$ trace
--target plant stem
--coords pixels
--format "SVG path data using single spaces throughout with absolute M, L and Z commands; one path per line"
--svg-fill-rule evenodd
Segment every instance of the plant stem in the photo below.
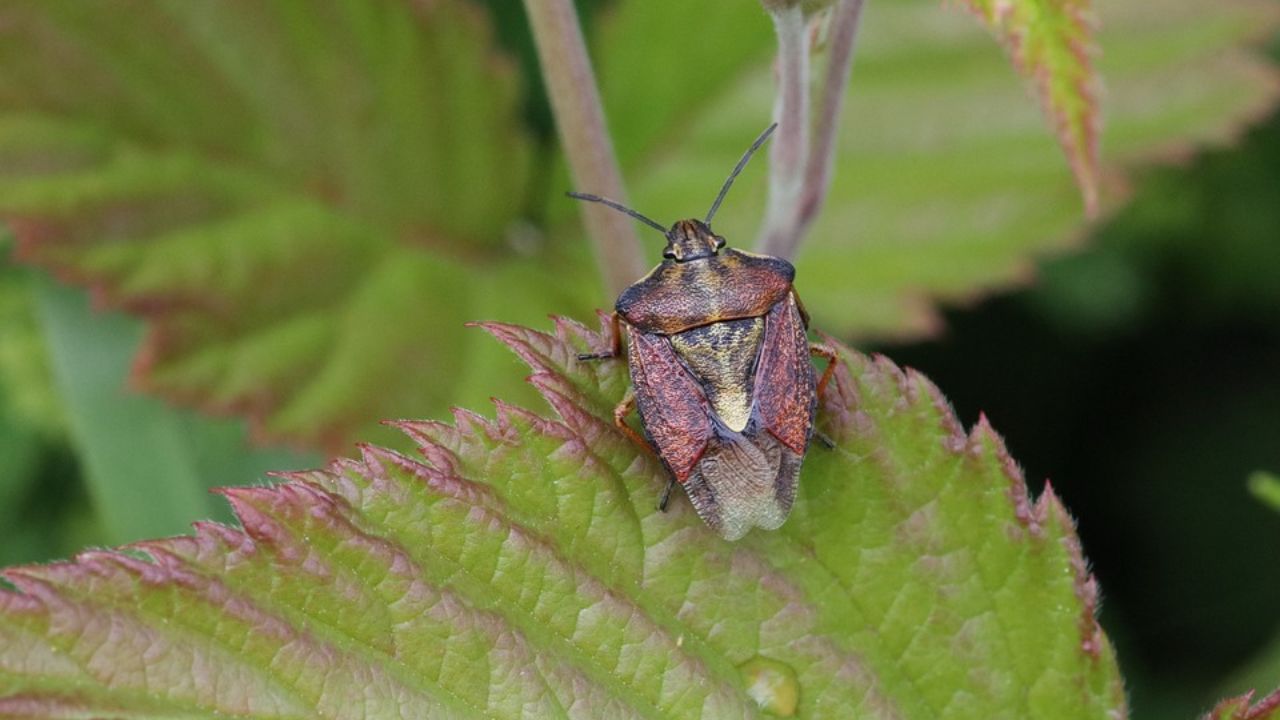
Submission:
M 781 165 L 775 153 L 771 167 L 769 211 L 758 247 L 763 252 L 788 259 L 794 257 L 802 240 L 822 207 L 829 189 L 839 123 L 851 72 L 853 55 L 865 0 L 837 0 L 832 11 L 827 63 L 813 144 L 809 146 L 807 134 L 802 141 L 806 155 L 799 176 L 795 167 Z M 787 107 L 788 98 L 797 94 L 786 85 L 799 79 L 784 72 L 788 64 L 787 55 L 791 50 L 784 39 L 784 13 L 799 13 L 798 8 L 773 12 L 779 36 L 779 82 L 778 107 L 781 137 L 774 150 L 785 142 L 785 113 L 802 116 L 808 126 L 807 67 L 804 77 L 805 86 L 804 107 L 799 110 Z M 799 32 L 807 59 L 808 51 L 808 35 L 802 19 L 798 29 L 786 25 L 786 36 Z
M 809 66 L 810 44 L 805 15 L 798 3 L 789 7 L 779 7 L 772 12 L 778 43 L 778 58 L 777 62 L 778 88 L 774 110 L 774 119 L 779 125 L 770 149 L 769 194 L 764 227 L 758 246 L 765 252 L 785 257 L 778 249 L 796 244 L 790 237 L 795 226 L 795 215 L 803 186 L 808 150 L 809 116 Z
M 806 233 L 823 205 L 830 185 L 832 166 L 836 150 L 836 138 L 839 128 L 839 122 L 850 78 L 855 44 L 865 0 L 839 0 L 833 11 L 826 72 L 816 130 L 816 141 L 812 146 L 802 194 L 797 211 L 797 227 L 794 235 L 797 245 Z M 796 246 L 789 250 L 794 253 Z
M 525 0 L 525 5 L 560 136 L 568 161 L 575 189 L 605 196 L 625 204 L 627 200 L 620 172 L 605 122 L 604 112 L 574 5 L 571 0 Z M 614 297 L 646 272 L 634 225 L 626 216 L 599 204 L 581 202 L 581 211 L 594 246 L 600 274 L 607 291 Z

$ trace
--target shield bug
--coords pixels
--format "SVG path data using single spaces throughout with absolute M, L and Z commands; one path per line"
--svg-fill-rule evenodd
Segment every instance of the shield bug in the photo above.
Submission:
M 664 510 L 674 483 L 680 483 L 703 521 L 729 541 L 739 539 L 753 527 L 775 529 L 784 523 L 794 501 L 801 462 L 813 435 L 817 400 L 834 367 L 835 352 L 807 341 L 808 317 L 793 287 L 794 267 L 785 259 L 726 248 L 726 239 L 712 232 L 711 221 L 738 174 L 777 126 L 769 127 L 745 153 L 724 184 L 704 220 L 682 219 L 668 228 L 608 198 L 573 192 L 570 197 L 608 205 L 664 233 L 667 242 L 660 265 L 619 295 L 613 315 L 613 346 L 611 351 L 579 355 L 585 361 L 627 356 L 632 388 L 614 411 L 616 425 L 637 443 L 653 449 L 670 475 L 659 506 Z M 645 437 L 640 437 L 625 421 L 632 409 L 638 410 Z M 826 357 L 828 367 L 818 381 L 809 355 Z

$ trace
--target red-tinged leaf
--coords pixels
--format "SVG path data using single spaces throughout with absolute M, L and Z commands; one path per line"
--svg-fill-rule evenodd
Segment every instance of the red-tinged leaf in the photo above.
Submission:
M 1204 716 L 1204 720 L 1273 720 L 1280 717 L 1280 690 L 1276 690 L 1257 702 L 1253 702 L 1254 693 L 1250 692 L 1240 696 L 1223 700 Z
M 1087 214 L 1094 215 L 1098 210 L 1099 160 L 1098 142 L 1100 109 L 1097 101 L 1099 81 L 1091 57 L 1098 52 L 1094 38 L 1094 10 L 1091 0 L 962 0 L 1005 45 L 1020 72 L 1032 79 L 1083 195 Z
M 819 422 L 838 447 L 808 454 L 793 515 L 782 529 L 727 543 L 704 525 L 682 497 L 661 513 L 655 503 L 665 479 L 659 462 L 613 427 L 610 412 L 625 390 L 626 372 L 619 362 L 581 363 L 575 354 L 608 345 L 607 335 L 558 319 L 554 335 L 498 323 L 484 326 L 531 364 L 534 384 L 556 411 L 550 418 L 499 401 L 494 419 L 459 409 L 453 422 L 398 421 L 422 451 L 417 458 L 370 445 L 321 471 L 290 474 L 280 486 L 225 489 L 243 529 L 202 522 L 192 537 L 150 541 L 119 551 L 93 551 L 70 562 L 4 571 L 14 590 L 0 590 L 0 716 L 447 717 L 758 717 L 766 707 L 812 718 L 1123 718 L 1124 698 L 1111 647 L 1095 621 L 1097 594 L 1068 516 L 1050 489 L 1032 502 L 1016 465 L 984 418 L 966 434 L 933 384 L 911 371 L 846 350 L 825 399 Z
M 483 371 L 497 352 L 471 348 L 463 324 L 468 317 L 541 318 L 548 308 L 587 308 L 592 285 L 559 286 L 555 281 L 574 258 L 555 270 L 513 251 L 507 237 L 528 189 L 530 142 L 518 124 L 520 109 L 515 71 L 498 52 L 485 14 L 465 0 L 345 2 L 288 0 L 164 3 L 129 0 L 14 0 L 0 11 L 0 212 L 17 236 L 19 257 L 93 290 L 100 303 L 141 316 L 148 329 L 135 365 L 138 386 L 210 411 L 248 415 L 259 435 L 338 450 L 376 434 L 380 417 L 440 411 L 467 396 L 468 374 Z

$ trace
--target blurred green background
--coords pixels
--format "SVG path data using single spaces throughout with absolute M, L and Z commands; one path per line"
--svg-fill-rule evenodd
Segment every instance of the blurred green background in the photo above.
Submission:
M 853 128 L 826 221 L 800 257 L 800 287 L 822 327 L 923 371 L 950 397 L 966 424 L 986 413 L 1036 487 L 1048 477 L 1078 520 L 1084 547 L 1103 588 L 1102 621 L 1117 646 L 1135 718 L 1192 717 L 1229 692 L 1280 685 L 1280 512 L 1246 490 L 1251 474 L 1280 471 L 1280 114 L 1256 117 L 1236 143 L 1150 165 L 1111 183 L 1112 214 L 1081 231 L 1078 200 L 1041 117 L 993 43 L 962 19 L 955 29 L 933 3 L 899 3 L 868 19 L 849 109 Z M 183 394 L 215 374 L 200 362 L 180 364 L 164 394 L 184 399 L 183 407 L 134 391 L 143 324 L 177 307 L 216 315 L 226 308 L 155 289 L 155 270 L 94 241 L 133 216 L 80 199 L 87 186 L 18 184 L 98 159 L 106 129 L 124 128 L 130 151 L 157 139 L 221 158 L 272 149 L 233 122 L 210 121 L 210 139 L 174 134 L 156 97 L 186 86 L 181 66 L 171 77 L 147 69 L 164 57 L 130 54 L 135 27 L 94 25 L 92 4 L 52 3 L 33 11 L 33 27 L 74 27 L 78 40 L 139 77 L 168 79 L 136 85 L 130 113 L 100 104 L 124 88 L 90 83 L 91 102 L 0 82 L 0 109 L 22 118 L 0 123 L 0 212 L 46 229 L 89 217 L 60 255 L 14 261 L 15 234 L 0 238 L 0 565 L 64 558 L 81 548 L 179 532 L 197 517 L 230 518 L 208 486 L 262 481 L 266 472 L 316 466 L 370 426 L 306 427 L 307 412 L 346 413 L 321 401 L 262 419 L 254 385 L 233 373 L 206 396 Z M 504 66 L 474 92 L 439 84 L 440 94 L 467 110 L 512 121 L 519 132 L 495 121 L 492 137 L 515 133 L 511 170 L 475 171 L 490 204 L 443 235 L 473 243 L 458 251 L 394 226 L 430 255 L 422 276 L 439 278 L 440 295 L 403 302 L 418 323 L 371 327 L 370 333 L 427 337 L 446 364 L 420 366 L 398 345 L 359 393 L 397 396 L 366 411 L 440 416 L 450 402 L 476 407 L 495 393 L 526 402 L 519 368 L 484 339 L 450 334 L 465 320 L 495 317 L 537 323 L 549 312 L 586 317 L 604 303 L 569 206 L 557 197 L 567 181 L 519 3 L 487 0 L 456 16 L 468 28 L 492 28 Z M 617 4 L 601 0 L 579 3 L 598 53 L 621 156 L 644 212 L 664 219 L 713 189 L 769 106 L 769 30 L 755 9 L 699 27 L 682 3 Z M 1133 100 L 1147 76 L 1175 76 L 1198 48 L 1244 45 L 1238 19 L 1216 25 L 1191 16 L 1202 36 L 1171 23 L 1158 43 L 1103 45 L 1117 66 L 1110 89 L 1113 165 L 1155 154 L 1143 139 L 1222 140 L 1260 100 L 1217 111 L 1214 95 L 1152 111 Z M 281 215 L 279 235 L 298 234 L 297 270 L 254 277 L 231 295 L 271 316 L 289 287 L 366 271 L 343 248 L 295 229 L 301 213 Z M 678 63 L 645 38 L 662 29 L 664 7 L 672 39 L 704 33 L 722 64 L 703 67 L 709 90 L 671 74 L 644 78 Z M 307 193 L 381 230 L 380 198 L 349 200 L 340 187 L 356 171 L 377 172 L 378 164 L 344 158 L 339 179 L 306 177 Z M 908 111 L 967 78 L 954 119 L 917 132 Z M 232 244 L 196 258 L 175 283 L 198 282 L 200 262 L 234 274 L 242 259 Z M 763 167 L 744 175 L 734 214 L 749 229 Z M 213 183 L 227 205 L 258 197 L 259 185 L 238 176 Z M 315 88 L 342 85 L 348 67 L 315 57 Z M 900 37 L 878 27 L 921 31 L 908 66 L 890 52 Z M 227 366 L 277 369 L 276 345 L 255 355 L 232 355 Z M 425 401 L 396 388 L 387 368 L 426 378 Z M 469 302 L 451 303 L 450 275 L 482 287 Z M 84 133 L 46 123 L 45 116 L 97 118 Z M 249 443 L 244 414 L 254 415 L 258 433 L 293 444 Z M 1142 26 L 1141 11 L 1117 7 L 1117 27 Z M 382 248 L 363 224 L 334 232 Z M 1240 96 L 1232 82 L 1212 76 L 1197 85 Z M 93 194 L 137 178 L 104 173 Z M 406 103 L 386 112 L 435 113 L 437 105 Z M 379 122 L 353 113 L 348 138 Z M 297 33 L 297 47 L 324 47 L 325 39 Z M 941 323 L 923 297 L 943 297 Z M 375 19 L 391 28 L 406 20 L 390 12 Z M 488 186 L 509 173 L 509 196 Z M 97 276 L 95 302 L 78 286 Z M 0 48 L 0 62 L 17 62 L 13 45 Z M 243 250 L 245 267 L 260 259 L 257 246 Z M 1170 37 L 1186 38 L 1184 50 L 1169 50 Z M 33 263 L 78 281 L 67 285 Z M 1195 94 L 1169 85 L 1165 98 Z M 57 69 L 30 82 L 53 83 Z M 392 282 L 390 294 L 419 279 Z

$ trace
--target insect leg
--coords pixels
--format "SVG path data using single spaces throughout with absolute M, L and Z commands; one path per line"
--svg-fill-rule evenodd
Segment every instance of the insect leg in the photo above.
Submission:
M 577 355 L 578 361 L 584 361 L 610 359 L 622 356 L 621 348 L 622 336 L 617 312 L 610 314 L 612 332 L 611 349 L 603 352 L 587 353 L 582 353 Z
M 638 433 L 627 424 L 626 417 L 636 407 L 636 399 L 633 391 L 629 389 L 620 403 L 614 409 L 614 424 L 620 430 L 632 441 L 645 450 L 652 452 L 650 444 Z
M 816 394 L 819 398 L 823 395 L 826 385 L 832 376 L 838 360 L 838 353 L 833 349 L 827 346 L 814 343 L 810 345 L 810 354 L 824 358 L 827 362 L 827 365 L 816 387 Z M 815 429 L 813 435 L 826 449 L 835 449 L 835 442 L 824 433 Z
M 816 393 L 820 398 L 823 394 L 826 386 L 831 377 L 838 362 L 838 353 L 833 349 L 825 345 L 815 343 L 810 345 L 810 354 L 821 357 L 827 361 L 827 365 L 816 387 Z
M 673 476 L 668 481 L 659 501 L 658 508 L 661 512 L 666 512 L 669 499 L 676 482 Z

